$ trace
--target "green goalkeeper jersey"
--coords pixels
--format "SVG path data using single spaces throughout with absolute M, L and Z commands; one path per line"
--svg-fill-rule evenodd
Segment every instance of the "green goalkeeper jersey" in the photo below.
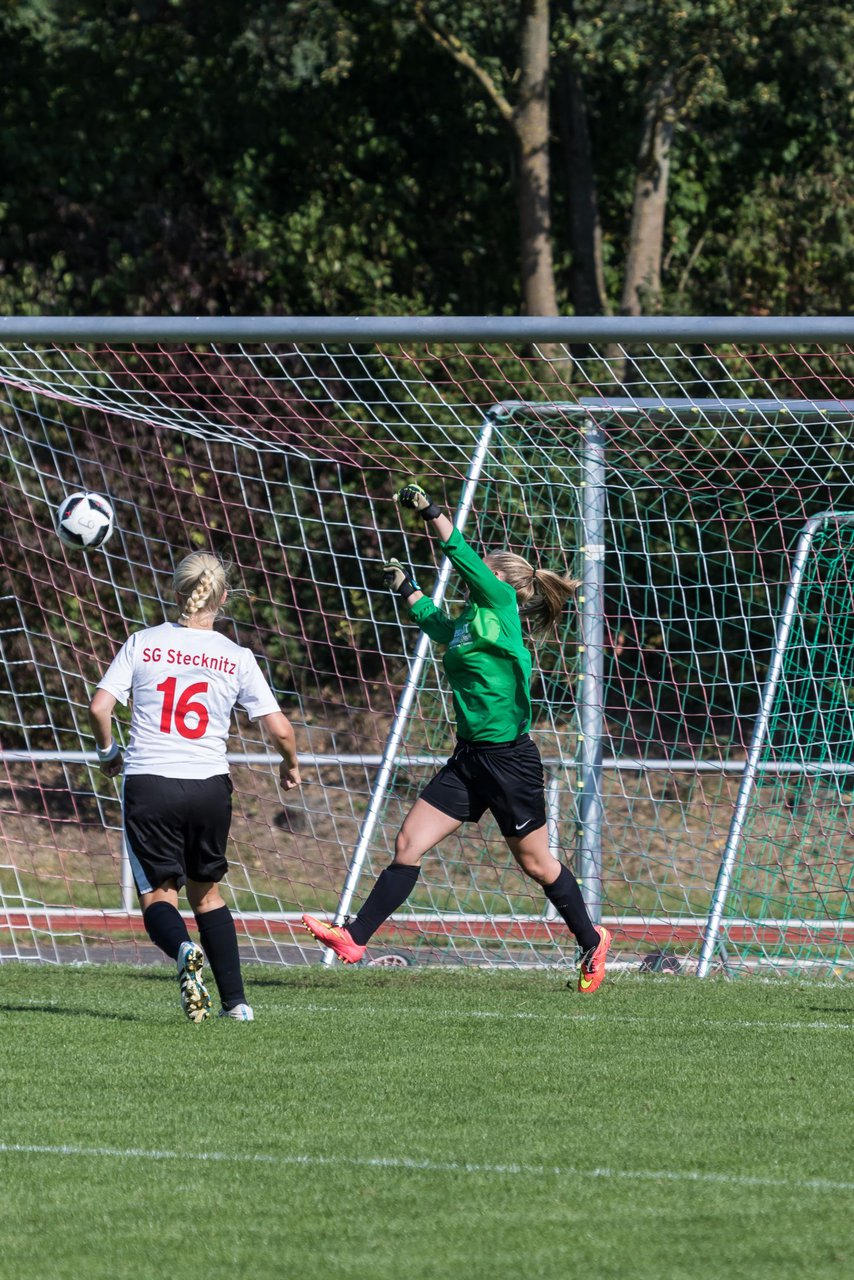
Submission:
M 465 540 L 457 529 L 440 545 L 469 588 L 469 603 L 462 613 L 453 619 L 424 595 L 410 608 L 415 621 L 431 639 L 447 646 L 442 662 L 452 693 L 459 737 L 467 741 L 497 743 L 512 741 L 528 731 L 531 723 L 531 690 L 532 658 L 524 643 L 516 593 L 510 585 L 496 577 Z

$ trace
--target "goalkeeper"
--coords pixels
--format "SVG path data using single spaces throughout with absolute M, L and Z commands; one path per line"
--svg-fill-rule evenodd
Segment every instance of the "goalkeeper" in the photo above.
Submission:
M 406 817 L 396 839 L 394 861 L 381 873 L 357 916 L 342 927 L 327 924 L 310 915 L 302 916 L 306 929 L 347 963 L 358 963 L 375 931 L 405 902 L 417 883 L 423 855 L 466 822 L 476 822 L 490 809 L 513 856 L 524 873 L 539 884 L 576 939 L 582 953 L 578 990 L 592 994 L 601 984 L 611 938 L 608 929 L 592 924 L 575 877 L 550 851 L 547 833 L 543 767 L 538 750 L 530 736 L 532 658 L 524 642 L 522 614 L 530 621 L 535 636 L 548 635 L 579 583 L 544 569 L 534 569 L 521 555 L 497 550 L 481 559 L 418 484 L 408 484 L 394 497 L 400 506 L 416 511 L 440 540 L 440 546 L 468 587 L 468 606 L 454 619 L 433 603 L 396 559 L 383 566 L 386 583 L 404 599 L 421 630 L 445 648 L 443 663 L 452 694 L 459 740 L 450 759 L 429 782 Z

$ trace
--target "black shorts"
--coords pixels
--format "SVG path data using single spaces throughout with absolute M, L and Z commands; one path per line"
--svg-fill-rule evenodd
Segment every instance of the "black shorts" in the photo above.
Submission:
M 504 837 L 520 837 L 546 824 L 543 768 L 538 748 L 527 734 L 512 742 L 499 744 L 458 742 L 453 755 L 422 791 L 421 798 L 442 812 L 461 821 L 478 822 L 487 809 L 492 812 Z
M 227 773 L 203 779 L 187 780 L 140 774 L 125 777 L 123 789 L 123 817 L 125 848 L 139 893 L 151 892 L 173 877 L 182 888 L 188 878 L 201 882 L 219 882 L 228 870 L 225 852 L 231 823 L 233 783 Z

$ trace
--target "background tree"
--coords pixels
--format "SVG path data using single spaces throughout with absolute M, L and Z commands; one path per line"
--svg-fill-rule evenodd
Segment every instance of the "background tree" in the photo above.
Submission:
M 550 0 L 524 0 L 519 9 L 518 66 L 500 64 L 496 59 L 480 58 L 470 37 L 482 30 L 489 20 L 492 6 L 442 6 L 415 0 L 416 17 L 432 39 L 477 81 L 505 124 L 511 128 L 517 148 L 521 278 L 525 313 L 529 315 L 554 315 L 558 313 L 552 250 L 551 213 L 549 88 L 550 84 Z M 449 10 L 458 29 L 463 31 L 466 40 L 449 27 L 450 14 L 439 9 Z M 509 85 L 515 85 L 515 101 L 511 101 Z
M 826 248 L 838 267 L 844 258 L 849 281 L 852 264 L 850 214 L 854 166 L 842 141 L 849 113 L 854 56 L 850 5 L 780 2 L 773 0 L 576 0 L 562 7 L 554 35 L 556 50 L 584 88 L 598 188 L 605 199 L 587 195 L 603 225 L 601 274 L 609 296 L 626 315 L 660 309 L 696 312 L 741 311 L 745 302 L 740 288 L 720 290 L 721 281 L 732 282 L 731 261 L 757 245 L 756 225 L 772 222 L 784 245 L 790 240 L 789 218 L 804 231 L 812 225 L 827 226 Z M 814 307 L 802 290 L 785 303 L 782 290 L 771 309 L 793 312 L 844 308 L 843 293 Z M 766 235 L 755 265 L 773 262 L 780 256 Z M 816 186 L 828 195 L 834 214 L 822 216 Z M 800 264 L 789 258 L 786 277 L 794 284 Z M 706 278 L 705 266 L 712 248 L 717 264 Z M 733 220 L 734 200 L 749 216 Z
M 849 310 L 854 282 L 854 154 L 848 144 L 854 64 L 854 12 L 839 0 L 553 0 L 549 49 L 545 5 L 535 0 L 422 0 L 419 22 L 415 0 L 10 0 L 0 14 L 0 310 L 81 313 L 496 313 L 530 311 L 832 312 Z

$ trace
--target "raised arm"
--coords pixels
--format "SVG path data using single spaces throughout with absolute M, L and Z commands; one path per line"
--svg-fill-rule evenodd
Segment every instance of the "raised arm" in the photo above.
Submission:
M 383 564 L 383 575 L 387 586 L 398 593 L 412 611 L 413 618 L 421 629 L 433 640 L 445 644 L 450 643 L 454 633 L 454 624 L 449 615 L 434 604 L 430 598 L 422 593 L 411 575 L 397 559 L 391 559 Z
M 515 599 L 515 591 L 509 584 L 498 578 L 470 546 L 444 513 L 430 499 L 421 486 L 413 483 L 406 486 L 395 495 L 396 501 L 402 506 L 418 512 L 424 521 L 440 538 L 443 550 L 470 589 L 471 597 L 476 604 L 488 607 L 500 607 Z
M 453 532 L 454 526 L 448 517 L 429 497 L 422 487 L 414 482 L 405 486 L 394 495 L 394 500 L 401 506 L 416 512 L 421 516 L 425 523 L 425 527 L 429 524 L 434 532 L 443 542 L 448 540 Z

